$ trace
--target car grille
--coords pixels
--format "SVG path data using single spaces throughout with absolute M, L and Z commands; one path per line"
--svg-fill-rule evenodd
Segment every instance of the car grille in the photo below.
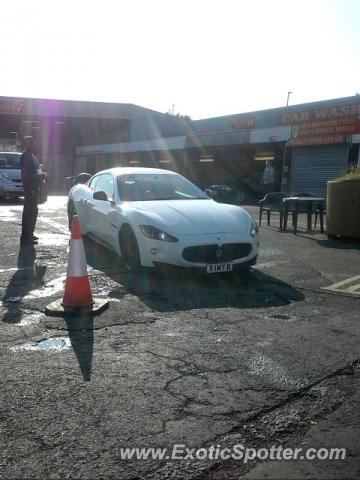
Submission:
M 20 179 L 11 179 L 11 181 L 15 183 L 20 184 L 22 183 L 22 180 Z
M 251 244 L 247 243 L 232 243 L 228 244 L 225 244 L 221 246 L 215 244 L 211 245 L 203 245 L 184 248 L 182 255 L 184 259 L 190 262 L 199 263 L 220 263 L 232 261 L 246 257 L 251 252 Z

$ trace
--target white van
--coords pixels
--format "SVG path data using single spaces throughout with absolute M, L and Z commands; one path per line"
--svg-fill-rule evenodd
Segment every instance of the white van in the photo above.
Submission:
M 21 153 L 15 152 L 0 152 L 0 198 L 4 198 L 10 196 L 15 197 L 19 197 L 24 195 L 23 189 L 23 185 L 21 177 L 21 173 L 20 162 Z

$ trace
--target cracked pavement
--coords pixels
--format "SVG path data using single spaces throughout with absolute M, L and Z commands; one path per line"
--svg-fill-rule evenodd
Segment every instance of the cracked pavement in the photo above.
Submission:
M 324 292 L 321 288 L 359 274 L 360 244 L 335 242 L 317 232 L 305 233 L 301 227 L 298 235 L 278 232 L 275 218 L 271 227 L 261 226 L 262 241 L 258 266 L 248 275 L 204 276 L 175 272 L 162 275 L 147 273 L 137 276 L 126 273 L 117 257 L 89 241 L 84 242 L 93 294 L 110 299 L 110 308 L 98 317 L 54 318 L 44 316 L 44 307 L 62 295 L 67 262 L 68 234 L 64 197 L 50 197 L 48 204 L 41 206 L 37 229 L 40 240 L 34 250 L 18 251 L 22 204 L 4 203 L 0 205 L 0 223 L 2 242 L 0 269 L 0 356 L 1 401 L 0 406 L 0 478 L 175 478 L 179 479 L 272 478 L 359 478 L 359 452 L 357 437 L 359 426 L 359 296 Z M 239 443 L 252 447 L 264 447 L 272 444 L 346 447 L 350 453 L 345 461 L 300 462 L 256 461 L 246 464 L 231 460 L 120 460 L 120 447 L 170 447 L 184 443 L 187 447 L 232 446 Z M 47 350 L 39 347 L 39 340 L 62 338 L 68 340 L 61 349 Z M 256 215 L 256 207 L 248 207 Z

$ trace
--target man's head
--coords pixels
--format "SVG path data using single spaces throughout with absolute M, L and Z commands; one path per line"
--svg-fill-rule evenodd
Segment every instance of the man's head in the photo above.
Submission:
M 269 160 L 266 161 L 266 166 L 270 166 L 271 168 L 272 164 L 270 160 Z
M 34 137 L 30 136 L 25 136 L 23 140 L 23 145 L 25 150 L 33 150 L 35 147 L 35 141 Z

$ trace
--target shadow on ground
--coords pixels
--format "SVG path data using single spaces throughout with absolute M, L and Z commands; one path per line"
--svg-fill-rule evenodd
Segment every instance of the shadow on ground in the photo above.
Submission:
M 77 358 L 84 381 L 90 381 L 91 379 L 92 360 L 93 356 L 94 340 L 94 330 L 93 332 L 94 325 L 92 316 L 84 313 L 83 315 L 77 315 L 76 319 L 72 316 L 65 316 L 65 320 L 67 327 L 72 348 Z
M 149 270 L 139 274 L 130 274 L 125 270 L 119 257 L 90 240 L 86 239 L 85 244 L 87 263 L 95 269 L 103 272 L 120 286 L 107 293 L 111 297 L 121 299 L 125 293 L 130 293 L 138 297 L 142 302 L 155 311 L 174 311 L 201 308 L 257 308 L 287 305 L 304 299 L 303 294 L 284 282 L 254 269 L 248 274 L 240 273 L 207 275 L 192 271 L 181 269 L 173 269 L 160 272 Z
M 329 239 L 317 240 L 318 244 L 323 247 L 335 249 L 350 250 L 360 250 L 360 239 L 344 238 L 339 237 L 338 239 Z
M 298 231 L 297 236 L 311 240 L 316 242 L 319 246 L 331 249 L 340 250 L 360 250 L 360 239 L 358 238 L 341 237 L 335 238 L 327 238 L 325 233 L 320 239 L 319 236 L 320 232 L 316 231 L 310 231 L 312 232 L 304 231 L 305 232 Z M 292 233 L 290 232 L 281 232 L 284 233 Z
M 46 270 L 46 266 L 40 265 L 35 265 L 36 253 L 33 246 L 21 246 L 19 252 L 18 257 L 17 270 L 11 278 L 9 282 L 3 298 L 3 305 L 7 310 L 2 320 L 7 323 L 20 323 L 22 316 L 22 298 L 33 289 L 40 287 L 43 283 L 43 279 Z

